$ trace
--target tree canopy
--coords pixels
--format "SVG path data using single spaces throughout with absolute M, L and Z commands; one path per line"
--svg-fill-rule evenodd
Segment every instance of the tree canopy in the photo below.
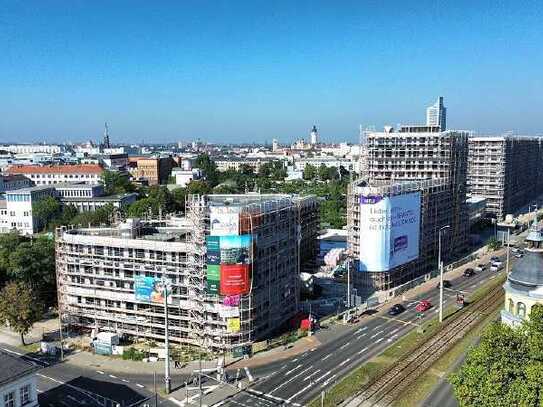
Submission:
M 42 313 L 42 308 L 36 298 L 33 289 L 29 286 L 21 282 L 11 282 L 4 287 L 0 293 L 0 321 L 7 321 L 13 330 L 21 335 L 21 341 L 23 345 L 25 344 L 24 337 L 31 329 L 34 323 L 40 320 Z
M 130 181 L 127 175 L 116 171 L 106 170 L 102 172 L 100 182 L 104 187 L 104 191 L 106 195 L 118 194 L 130 192 L 134 192 L 136 189 L 134 185 Z
M 531 310 L 530 319 L 524 322 L 521 327 L 513 328 L 499 322 L 494 322 L 484 332 L 478 345 L 473 348 L 468 352 L 465 363 L 457 373 L 452 375 L 450 380 L 453 385 L 455 395 L 461 406 L 470 407 L 543 406 L 543 305 L 534 305 Z

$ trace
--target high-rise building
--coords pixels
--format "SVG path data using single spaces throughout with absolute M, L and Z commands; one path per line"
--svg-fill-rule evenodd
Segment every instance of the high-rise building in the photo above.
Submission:
M 275 139 L 273 139 L 272 142 L 272 151 L 274 152 L 278 151 L 279 145 L 277 140 Z
M 440 96 L 434 105 L 428 107 L 426 111 L 426 126 L 439 126 L 441 131 L 446 131 L 446 112 L 447 110 L 443 103 L 443 98 L 444 97 Z
M 230 195 L 188 196 L 186 218 L 144 222 L 132 219 L 119 226 L 104 228 L 61 228 L 57 230 L 56 253 L 59 306 L 63 322 L 91 329 L 105 329 L 134 337 L 164 340 L 164 285 L 171 285 L 167 298 L 169 317 L 169 341 L 201 346 L 214 351 L 227 351 L 249 345 L 253 342 L 267 337 L 296 315 L 298 309 L 300 272 L 317 256 L 317 237 L 319 226 L 319 203 L 314 197 L 299 198 L 287 195 Z
M 310 135 L 310 143 L 311 145 L 315 145 L 319 143 L 319 136 L 318 131 L 316 125 L 314 125 L 311 130 Z
M 397 200 L 398 191 L 408 194 L 418 192 L 420 205 L 413 204 L 411 210 L 420 211 L 420 234 L 418 235 L 420 254 L 416 260 L 384 270 L 375 271 L 367 268 L 358 280 L 362 289 L 383 291 L 388 290 L 430 271 L 436 267 L 437 242 L 437 230 L 446 225 L 450 226 L 446 238 L 447 255 L 452 256 L 462 254 L 467 249 L 469 224 L 466 200 L 466 180 L 467 174 L 468 136 L 467 132 L 453 131 L 440 131 L 440 126 L 403 126 L 397 131 L 390 127 L 385 128 L 385 132 L 366 132 L 366 167 L 362 179 L 351 186 L 349 194 L 348 216 L 349 244 L 352 253 L 356 259 L 368 249 L 363 246 L 371 240 L 361 235 L 368 231 L 360 229 L 360 222 L 366 221 L 363 214 L 365 195 L 370 194 L 365 188 L 378 188 L 375 194 L 382 198 L 386 197 L 392 203 Z M 383 208 L 384 214 L 392 208 Z M 415 182 L 414 186 L 409 182 Z
M 529 137 L 509 136 L 487 137 L 469 137 L 468 194 L 473 197 L 480 196 L 486 198 L 486 214 L 499 220 L 530 202 L 530 201 L 543 193 L 543 140 L 538 137 Z

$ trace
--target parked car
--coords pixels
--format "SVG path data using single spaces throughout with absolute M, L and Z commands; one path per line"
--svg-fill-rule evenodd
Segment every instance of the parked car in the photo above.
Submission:
M 390 308 L 388 312 L 388 315 L 393 316 L 398 315 L 402 313 L 406 310 L 404 306 L 401 304 L 396 304 Z
M 475 268 L 476 271 L 481 272 L 485 270 L 486 269 L 486 265 L 482 264 L 478 264 Z
M 517 252 L 519 253 L 516 253 L 514 254 L 515 258 L 521 258 L 523 257 L 523 253 Z
M 452 287 L 452 283 L 448 280 L 443 280 L 443 287 L 446 288 L 450 288 Z M 440 283 L 438 283 L 436 287 L 438 290 L 440 287 Z
M 473 268 L 466 268 L 463 273 L 463 276 L 466 277 L 470 277 L 476 274 Z
M 417 312 L 422 312 L 426 311 L 432 307 L 432 304 L 427 300 L 422 300 L 417 304 L 416 308 L 415 308 Z
M 515 247 L 514 246 L 511 250 L 511 252 L 515 254 L 520 252 L 520 249 Z
M 503 263 L 500 259 L 500 261 L 493 261 L 491 262 L 491 266 L 495 266 L 499 268 L 503 265 Z
M 492 256 L 494 257 L 491 257 L 490 262 L 492 263 L 501 261 L 501 258 L 496 256 Z
M 502 267 L 494 264 L 492 264 L 490 268 L 490 271 L 493 272 L 498 272 L 501 268 Z

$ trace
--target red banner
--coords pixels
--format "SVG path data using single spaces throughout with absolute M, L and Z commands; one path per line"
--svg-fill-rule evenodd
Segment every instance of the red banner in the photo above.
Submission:
M 220 269 L 221 276 L 220 281 L 220 295 L 239 295 L 246 294 L 250 291 L 249 278 L 249 265 L 245 264 L 221 264 Z

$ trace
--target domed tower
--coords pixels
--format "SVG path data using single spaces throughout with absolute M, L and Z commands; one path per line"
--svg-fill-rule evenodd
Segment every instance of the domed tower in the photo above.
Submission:
M 319 136 L 318 131 L 316 125 L 314 125 L 311 130 L 310 135 L 310 143 L 311 145 L 315 145 L 319 143 Z
M 543 232 L 534 226 L 530 231 L 526 239 L 526 243 L 527 247 L 525 256 L 516 263 L 508 277 L 504 285 L 505 293 L 505 306 L 501 313 L 502 322 L 512 326 L 517 326 L 521 324 L 523 320 L 529 316 L 532 306 L 536 304 L 543 304 Z

